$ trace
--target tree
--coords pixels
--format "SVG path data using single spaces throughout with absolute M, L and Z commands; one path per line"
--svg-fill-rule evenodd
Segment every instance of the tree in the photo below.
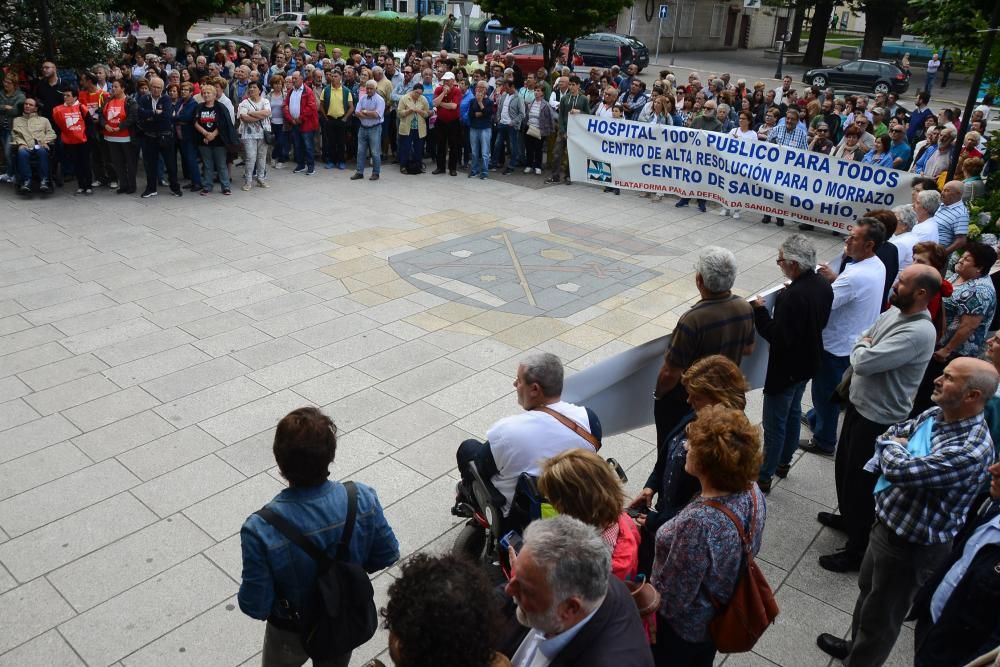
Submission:
M 970 69 L 975 66 L 983 48 L 986 32 L 980 32 L 988 29 L 990 16 L 995 0 L 910 0 L 909 6 L 913 13 L 913 20 L 907 22 L 907 30 L 924 37 L 925 42 L 939 49 L 946 49 L 957 65 L 964 65 Z M 987 79 L 996 79 L 1000 74 L 1000 49 L 993 48 L 986 70 Z
M 881 56 L 882 45 L 886 36 L 892 33 L 901 26 L 907 9 L 907 0 L 852 0 L 849 6 L 852 11 L 865 13 L 866 17 L 865 30 L 862 48 L 861 57 L 867 59 L 877 59 Z
M 544 61 L 550 68 L 554 63 L 562 44 L 571 43 L 574 39 L 593 32 L 614 19 L 620 11 L 632 5 L 632 0 L 479 0 L 479 6 L 485 12 L 490 13 L 507 25 L 517 28 L 528 37 L 535 39 L 542 44 Z
M 145 0 L 111 0 L 114 9 L 126 12 L 137 17 L 142 23 L 153 28 L 163 27 L 168 44 L 182 50 L 187 39 L 188 30 L 199 20 L 209 18 L 216 13 L 230 13 L 242 7 L 244 3 L 238 0 L 159 0 L 152 2 Z
M 834 0 L 818 0 L 815 5 L 811 25 L 808 43 L 806 49 L 803 62 L 806 66 L 818 67 L 822 66 L 826 39 L 829 29 L 830 20 L 833 14 Z
M 48 0 L 43 8 L 40 0 L 0 0 L 0 62 L 18 63 L 37 68 L 41 57 L 53 57 L 60 68 L 87 69 L 99 62 L 106 62 L 112 48 L 111 27 L 99 17 L 108 4 L 102 0 Z M 49 33 L 54 36 L 51 54 L 44 33 L 43 13 L 47 13 Z

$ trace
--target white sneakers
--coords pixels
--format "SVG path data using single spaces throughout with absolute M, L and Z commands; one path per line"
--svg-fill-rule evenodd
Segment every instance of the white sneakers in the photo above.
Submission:
M 525 174 L 529 174 L 532 172 L 532 168 L 530 167 L 525 167 L 523 173 Z
M 735 219 L 740 219 L 741 217 L 741 213 L 737 210 L 732 212 L 732 218 Z
M 535 167 L 534 172 L 537 175 L 541 175 L 542 173 L 542 169 L 540 168 L 536 168 Z
M 721 208 L 718 212 L 719 217 L 724 217 L 729 215 L 729 210 L 725 208 Z

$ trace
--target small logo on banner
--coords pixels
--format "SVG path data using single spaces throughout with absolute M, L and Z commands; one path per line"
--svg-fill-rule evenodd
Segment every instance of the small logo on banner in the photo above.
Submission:
M 612 172 L 610 163 L 596 160 L 588 158 L 587 163 L 587 168 L 588 180 L 606 183 L 612 182 Z

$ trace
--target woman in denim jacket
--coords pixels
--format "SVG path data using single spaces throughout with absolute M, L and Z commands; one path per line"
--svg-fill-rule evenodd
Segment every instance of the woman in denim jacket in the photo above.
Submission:
M 241 610 L 252 618 L 267 621 L 263 651 L 263 666 L 303 665 L 308 658 L 299 639 L 298 627 L 291 610 L 304 608 L 317 576 L 316 562 L 259 516 L 252 513 L 241 529 L 243 568 L 238 598 Z M 336 449 L 336 425 L 317 408 L 305 407 L 289 413 L 277 426 L 273 449 L 278 468 L 290 485 L 266 506 L 297 527 L 305 536 L 323 549 L 330 558 L 335 557 L 347 513 L 347 492 L 342 484 L 328 480 Z M 357 516 L 349 551 L 351 561 L 362 566 L 370 573 L 389 567 L 399 559 L 399 543 L 385 518 L 376 491 L 357 482 Z M 347 667 L 351 656 L 349 652 L 332 660 L 312 663 L 318 667 Z

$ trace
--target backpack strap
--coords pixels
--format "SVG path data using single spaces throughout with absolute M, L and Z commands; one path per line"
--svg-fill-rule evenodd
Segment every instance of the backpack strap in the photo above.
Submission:
M 279 514 L 265 506 L 255 513 L 309 555 L 323 569 L 329 565 L 331 560 L 314 542 L 310 540 L 294 525 Z M 348 503 L 347 514 L 337 554 L 337 560 L 346 560 L 357 514 L 357 488 L 353 482 L 349 481 L 344 484 L 348 497 Z
M 347 513 L 340 543 L 338 547 L 337 556 L 337 561 L 345 561 L 349 560 L 349 547 L 356 521 L 357 509 L 357 488 L 353 481 L 349 481 L 344 484 L 347 491 L 348 499 L 348 504 Z
M 254 513 L 259 516 L 299 547 L 318 563 L 321 567 L 329 562 L 329 558 L 320 550 L 318 546 L 303 535 L 301 531 L 288 521 L 266 506 Z
M 594 447 L 595 451 L 599 451 L 601 447 L 600 441 L 591 433 L 586 430 L 573 420 L 558 412 L 546 406 L 540 406 L 532 409 L 549 415 L 574 432 Z

